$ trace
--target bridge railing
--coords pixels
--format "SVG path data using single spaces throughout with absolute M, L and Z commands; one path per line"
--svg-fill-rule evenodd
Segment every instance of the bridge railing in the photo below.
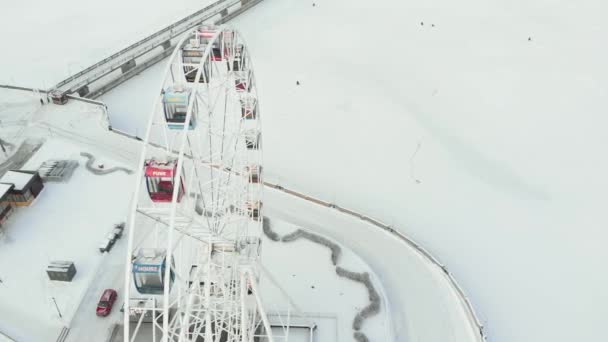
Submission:
M 168 35 L 174 37 L 188 30 L 192 21 L 197 22 L 201 16 L 214 9 L 210 15 L 218 15 L 222 9 L 232 6 L 240 2 L 240 0 L 219 0 L 178 21 L 121 50 L 60 82 L 54 88 L 59 89 L 77 80 L 90 73 L 101 66 L 109 62 L 114 61 L 121 56 L 126 55 L 134 51 L 139 47 L 144 45 L 154 40 L 159 37 Z M 123 63 L 116 63 L 115 70 Z M 95 77 L 105 73 L 103 72 L 95 74 Z M 129 56 L 129 60 L 137 56 Z M 142 54 L 150 50 L 141 51 Z

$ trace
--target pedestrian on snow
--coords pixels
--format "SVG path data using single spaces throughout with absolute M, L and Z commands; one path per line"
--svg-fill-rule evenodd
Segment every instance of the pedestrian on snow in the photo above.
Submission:
M 314 8 L 316 5 L 316 3 L 313 2 L 312 5 Z
M 40 101 L 41 105 L 44 105 L 44 102 L 42 98 L 40 98 Z
M 298 81 L 296 81 L 296 85 L 298 85 L 299 87 L 300 83 L 299 81 Z

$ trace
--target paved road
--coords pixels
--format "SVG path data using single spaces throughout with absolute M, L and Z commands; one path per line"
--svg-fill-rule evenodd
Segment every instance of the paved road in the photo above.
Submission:
M 86 293 L 72 321 L 70 332 L 65 342 L 105 342 L 111 332 L 113 324 L 122 322 L 122 316 L 120 310 L 124 299 L 122 290 L 124 286 L 124 264 L 127 240 L 125 234 L 121 239 L 117 241 L 110 253 L 105 255 L 97 273 Z M 118 293 L 118 297 L 111 314 L 106 317 L 100 317 L 96 316 L 95 311 L 98 301 L 104 289 L 109 288 L 115 289 Z

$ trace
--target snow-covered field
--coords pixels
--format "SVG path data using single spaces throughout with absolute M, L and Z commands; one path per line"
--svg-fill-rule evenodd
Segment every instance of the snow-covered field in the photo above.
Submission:
M 208 0 L 147 1 L 143 0 L 86 2 L 74 0 L 45 1 L 35 0 L 19 1 L 3 2 L 0 6 L 0 40 L 4 45 L 0 66 L 0 84 L 4 83 L 29 87 L 48 88 L 71 75 L 83 69 L 188 15 L 204 7 L 212 1 Z
M 471 297 L 482 318 L 491 341 L 537 341 L 606 340 L 608 335 L 602 327 L 608 312 L 608 275 L 601 270 L 608 253 L 604 247 L 606 219 L 602 202 L 608 189 L 606 147 L 608 76 L 605 15 L 608 5 L 598 0 L 573 2 L 464 0 L 457 2 L 442 0 L 410 3 L 394 0 L 368 1 L 321 1 L 267 0 L 233 23 L 245 34 L 253 54 L 264 118 L 265 170 L 269 179 L 367 213 L 388 222 L 414 238 L 445 262 Z M 14 47 L 3 58 L 0 79 L 26 85 L 57 78 L 56 73 L 66 74 L 66 59 L 90 58 L 91 63 L 114 51 L 101 51 L 97 48 L 124 38 L 126 45 L 139 37 L 127 24 L 146 22 L 147 16 L 103 26 L 107 18 L 95 11 L 71 8 L 72 13 L 86 13 L 87 22 L 98 30 L 95 42 L 56 49 L 51 40 L 41 40 L 48 47 L 44 54 L 29 39 L 39 34 L 38 26 L 17 24 L 18 14 L 26 11 L 19 5 L 0 14 L 4 24 L 20 30 L 17 34 L 0 27 L 6 46 Z M 152 86 L 151 93 L 136 84 L 148 76 L 142 75 L 106 96 L 112 117 L 119 115 L 126 131 L 141 127 L 157 88 Z M 48 28 L 65 29 L 84 43 L 91 36 L 69 24 L 70 16 L 47 17 Z M 155 4 L 146 4 L 146 15 L 153 17 Z M 115 101 L 123 103 L 121 110 L 113 110 Z M 24 55 L 33 60 L 33 65 L 24 64 Z M 37 12 L 37 6 L 28 6 L 28 12 Z

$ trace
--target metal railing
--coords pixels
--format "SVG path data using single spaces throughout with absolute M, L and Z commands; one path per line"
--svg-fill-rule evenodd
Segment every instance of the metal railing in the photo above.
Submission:
M 0 88 L 3 88 L 13 90 L 18 90 L 25 91 L 45 93 L 45 94 L 49 92 L 48 90 L 33 88 L 16 86 L 6 85 L 0 84 Z
M 12 90 L 26 91 L 28 92 L 46 94 L 50 93 L 50 90 L 39 89 L 37 88 L 26 87 L 7 85 L 0 84 L 0 88 Z M 69 99 L 88 103 L 100 106 L 107 110 L 107 106 L 103 102 L 71 95 L 66 95 Z

